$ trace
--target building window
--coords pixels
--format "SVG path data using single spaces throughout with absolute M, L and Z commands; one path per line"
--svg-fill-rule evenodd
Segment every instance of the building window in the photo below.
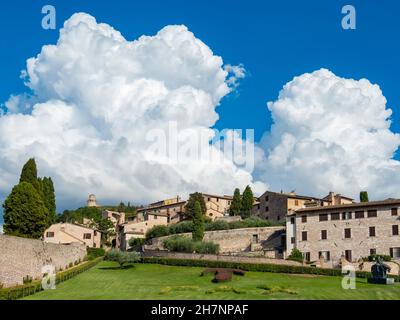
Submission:
M 355 218 L 358 219 L 364 218 L 364 211 L 355 211 Z
M 393 247 L 395 248 L 390 248 L 390 256 L 393 258 L 398 258 L 396 259 L 400 258 L 400 247 Z
M 291 237 L 291 244 L 294 244 L 295 242 L 295 237 Z
M 254 234 L 252 237 L 252 242 L 254 243 L 258 243 L 258 234 Z
M 376 249 L 370 249 L 370 253 L 371 257 L 372 255 L 376 255 Z
M 310 262 L 311 261 L 310 252 L 305 252 L 303 255 L 305 260 L 308 262 Z
M 279 222 L 280 220 L 280 216 L 278 214 L 277 219 Z
M 157 219 L 159 217 L 156 215 L 154 215 L 154 219 Z
M 54 236 L 54 232 L 47 232 L 46 235 L 47 238 L 53 238 Z
M 392 225 L 392 235 L 396 236 L 399 235 L 399 226 L 397 225 Z
M 330 261 L 330 251 L 321 251 L 319 252 L 319 256 L 320 260 L 322 258 L 326 261 Z
M 93 247 L 96 248 L 96 243 L 93 243 Z
M 351 237 L 351 230 L 350 228 L 346 228 L 345 227 L 344 232 L 345 239 L 350 239 Z
M 207 201 L 210 202 L 211 200 L 210 196 L 209 198 L 208 196 Z
M 265 202 L 266 200 L 268 203 L 269 199 L 269 197 L 268 194 L 265 198 Z
M 83 239 L 91 239 L 91 233 L 84 233 L 83 235 Z
M 331 213 L 331 220 L 340 220 L 340 214 L 338 213 Z
M 391 211 L 391 215 L 393 216 L 397 216 L 398 214 L 398 208 L 392 208 Z
M 301 218 L 302 223 L 306 223 L 307 221 L 307 216 L 305 215 L 304 214 Z
M 290 218 L 291 225 L 292 224 L 296 223 L 295 222 L 295 218 L 294 217 Z
M 295 206 L 298 206 L 299 204 L 298 200 L 295 200 Z
M 345 250 L 345 259 L 350 262 L 352 262 L 352 251 L 350 250 Z
M 375 237 L 376 236 L 375 227 L 371 226 L 373 227 L 369 227 L 369 236 L 371 237 Z
M 328 214 L 319 214 L 319 221 L 328 221 Z
M 97 236 L 97 231 L 95 229 L 94 234 L 94 236 Z
M 265 212 L 268 212 L 269 211 L 269 207 L 267 205 L 265 208 Z
M 307 231 L 302 231 L 302 241 L 307 241 Z
M 367 215 L 368 218 L 372 218 L 377 217 L 377 210 L 368 210 Z
M 326 240 L 327 238 L 327 230 L 321 230 L 321 240 Z

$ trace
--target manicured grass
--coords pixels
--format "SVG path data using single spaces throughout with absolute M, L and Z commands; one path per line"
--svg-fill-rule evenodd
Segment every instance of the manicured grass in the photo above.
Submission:
M 385 286 L 368 284 L 365 279 L 356 279 L 356 290 L 343 290 L 341 284 L 342 278 L 338 277 L 252 272 L 246 272 L 245 276 L 233 276 L 232 282 L 220 283 L 212 283 L 213 275 L 200 276 L 201 271 L 206 268 L 192 267 L 181 267 L 150 264 L 136 264 L 133 268 L 118 269 L 116 264 L 111 262 L 102 262 L 91 269 L 69 280 L 58 285 L 57 289 L 44 291 L 25 298 L 28 299 L 158 299 L 162 300 L 167 299 L 347 299 L 400 299 L 400 284 L 390 285 Z

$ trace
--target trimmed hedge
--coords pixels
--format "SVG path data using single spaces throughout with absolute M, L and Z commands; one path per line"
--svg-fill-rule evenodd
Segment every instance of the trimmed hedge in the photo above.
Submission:
M 97 258 L 102 257 L 105 255 L 105 250 L 102 248 L 89 248 L 88 246 L 87 251 L 87 257 L 86 255 L 87 260 L 93 260 Z
M 178 259 L 173 258 L 151 257 L 143 257 L 143 263 L 151 263 L 164 265 L 181 266 L 216 268 L 226 268 L 239 269 L 247 271 L 258 272 L 286 273 L 299 274 L 307 274 L 331 276 L 343 276 L 341 269 L 326 269 L 307 266 L 278 265 L 272 264 L 247 263 L 235 262 L 218 261 L 204 260 Z M 371 273 L 363 271 L 356 271 L 356 277 L 361 278 L 366 278 L 371 277 Z M 400 276 L 390 276 L 398 282 L 400 281 Z
M 34 294 L 43 290 L 41 280 L 36 280 L 29 284 L 25 284 L 9 288 L 0 289 L 0 300 L 15 300 Z M 59 272 L 56 275 L 56 284 L 63 282 L 91 268 L 104 259 L 100 257 L 93 260 L 89 261 L 65 271 Z

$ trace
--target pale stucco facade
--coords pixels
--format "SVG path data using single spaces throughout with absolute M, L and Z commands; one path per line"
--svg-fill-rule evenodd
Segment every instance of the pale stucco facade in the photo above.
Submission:
M 50 243 L 61 244 L 72 244 L 74 243 L 83 244 L 89 247 L 99 248 L 101 245 L 101 234 L 99 231 L 83 226 L 75 224 L 69 223 L 58 223 L 50 226 L 44 233 L 44 242 Z

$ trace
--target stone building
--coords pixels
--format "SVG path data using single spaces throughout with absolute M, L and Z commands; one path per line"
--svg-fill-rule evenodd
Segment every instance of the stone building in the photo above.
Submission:
M 99 207 L 99 205 L 97 203 L 96 196 L 94 194 L 90 194 L 87 201 L 87 207 Z
M 206 216 L 213 220 L 223 217 L 227 215 L 229 215 L 229 208 L 231 204 L 233 198 L 234 197 L 225 195 L 224 196 L 202 193 L 206 206 Z
M 312 207 L 327 206 L 339 204 L 353 203 L 353 199 L 331 192 L 325 197 L 320 199 L 315 197 L 309 196 L 298 195 L 294 192 L 286 193 L 280 193 L 269 191 L 267 191 L 259 197 L 258 200 L 253 207 L 253 214 L 260 216 L 262 218 L 277 222 L 285 221 L 286 216 L 289 211 L 300 209 L 306 207 Z
M 44 233 L 44 242 L 50 243 L 61 244 L 83 244 L 89 247 L 99 248 L 101 245 L 101 233 L 98 231 L 88 227 L 81 225 L 70 223 L 58 223 L 50 226 Z
M 399 234 L 400 218 L 399 213 L 400 199 L 387 199 L 389 200 L 360 203 L 351 203 L 325 206 L 302 208 L 291 212 L 286 218 L 286 242 L 287 256 L 295 247 L 301 251 L 307 261 L 315 261 L 322 259 L 334 267 L 338 266 L 342 257 L 351 262 L 355 262 L 364 257 L 375 254 L 389 255 L 396 259 L 400 259 L 400 238 Z

